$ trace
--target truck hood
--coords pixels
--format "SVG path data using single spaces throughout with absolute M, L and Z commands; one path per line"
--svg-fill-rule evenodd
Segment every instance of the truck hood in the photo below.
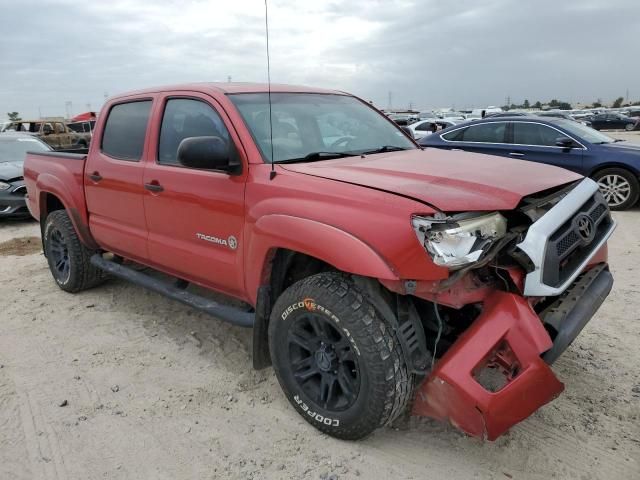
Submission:
M 14 179 L 19 177 L 23 177 L 23 162 L 0 162 L 0 180 L 6 181 Z
M 385 191 L 411 198 L 436 207 L 445 212 L 497 210 L 513 210 L 525 196 L 580 179 L 580 175 L 561 168 L 519 160 L 465 152 L 430 149 L 423 150 L 394 152 L 357 157 L 322 161 L 311 163 L 289 164 L 282 165 L 287 170 Z

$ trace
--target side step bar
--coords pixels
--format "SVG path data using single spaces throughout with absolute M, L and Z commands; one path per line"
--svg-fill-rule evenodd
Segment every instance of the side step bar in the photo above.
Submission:
M 205 312 L 219 319 L 240 327 L 254 327 L 255 313 L 246 312 L 233 307 L 223 305 L 199 295 L 191 293 L 177 286 L 152 277 L 136 270 L 103 258 L 100 254 L 94 254 L 90 260 L 92 264 L 108 273 L 144 287 L 162 295 L 168 297 Z

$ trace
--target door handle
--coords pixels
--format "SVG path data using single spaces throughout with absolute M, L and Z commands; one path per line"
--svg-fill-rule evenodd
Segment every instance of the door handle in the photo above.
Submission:
M 519 156 L 524 156 L 524 153 L 518 152 L 510 152 L 509 155 L 512 156 L 521 157 Z
M 94 172 L 88 175 L 91 180 L 96 183 L 102 180 L 103 177 L 96 171 L 94 171 Z
M 156 181 L 152 181 L 152 182 L 144 184 L 144 188 L 148 190 L 149 191 L 156 193 L 162 192 L 165 189 Z

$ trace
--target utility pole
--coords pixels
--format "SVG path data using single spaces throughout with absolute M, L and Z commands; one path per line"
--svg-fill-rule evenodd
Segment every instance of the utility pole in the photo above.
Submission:
M 231 83 L 232 79 L 232 78 L 230 74 L 227 78 L 227 82 L 230 83 Z
M 66 101 L 65 103 L 66 117 L 67 119 L 71 119 L 72 115 L 72 102 L 70 101 Z
M 388 93 L 388 110 L 391 111 L 392 107 L 392 93 L 390 90 Z

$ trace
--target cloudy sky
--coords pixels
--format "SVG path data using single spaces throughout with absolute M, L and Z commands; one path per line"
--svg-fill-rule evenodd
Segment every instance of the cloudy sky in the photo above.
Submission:
M 504 103 L 508 95 L 514 103 L 558 98 L 572 102 L 614 99 L 629 92 L 631 99 L 640 100 L 640 0 L 455 0 L 355 0 L 335 1 L 269 0 L 272 81 L 348 90 L 384 108 L 389 104 L 389 91 L 395 107 L 485 106 Z M 0 120 L 6 111 L 19 111 L 24 118 L 65 114 L 67 100 L 72 102 L 72 113 L 101 108 L 105 96 L 152 85 L 199 81 L 266 81 L 264 0 L 111 0 L 107 1 L 25 0 L 0 0 Z

